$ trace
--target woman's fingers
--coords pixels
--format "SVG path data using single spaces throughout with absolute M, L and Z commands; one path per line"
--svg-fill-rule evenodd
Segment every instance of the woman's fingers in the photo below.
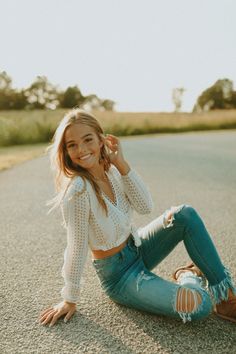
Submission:
M 107 137 L 105 141 L 105 142 L 109 148 L 113 149 L 111 150 L 115 150 L 117 149 L 119 144 L 119 140 L 115 137 L 114 138 L 112 137 Z
M 40 313 L 40 317 L 44 316 L 45 314 L 53 309 L 53 307 L 49 307 L 51 308 L 48 308 L 42 311 L 42 313 Z
M 43 325 L 48 323 L 55 314 L 56 310 L 53 310 L 53 311 L 49 313 L 46 315 L 45 316 L 42 322 L 41 321 L 41 325 L 42 323 Z
M 51 322 L 50 323 L 49 327 L 50 325 L 50 327 L 54 325 L 58 319 L 59 318 L 65 313 L 59 312 L 55 314 L 54 315 Z
M 54 310 L 53 308 L 50 308 L 41 313 L 39 317 L 39 321 L 42 321 L 48 314 Z
M 65 314 L 65 311 L 61 310 L 54 315 L 52 320 L 49 326 L 53 326 L 60 317 Z M 64 319 L 64 322 L 66 322 L 71 318 L 74 313 L 75 311 L 76 313 L 76 308 L 75 308 L 71 310 L 69 310 Z
M 111 134 L 107 134 L 106 137 L 107 139 L 117 143 L 119 142 L 119 139 L 115 136 Z
M 67 315 L 65 316 L 64 321 L 65 322 L 66 322 L 71 318 L 74 313 L 75 311 L 76 313 L 76 309 L 69 311 Z
M 60 303 L 43 311 L 40 316 L 39 322 L 43 325 L 44 325 L 50 322 L 50 327 L 53 326 L 62 315 L 66 315 L 64 320 L 65 322 L 70 319 L 72 315 L 77 311 L 76 306 L 69 304 L 68 304 L 63 301 L 63 302 Z
M 115 143 L 108 142 L 108 144 L 107 144 L 109 148 L 113 151 L 116 151 L 118 147 L 118 144 L 113 144 Z
M 106 134 L 106 136 L 114 139 L 119 139 L 117 137 L 111 134 Z

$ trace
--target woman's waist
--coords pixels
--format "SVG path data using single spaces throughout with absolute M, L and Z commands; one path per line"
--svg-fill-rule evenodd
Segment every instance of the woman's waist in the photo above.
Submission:
M 110 249 L 106 250 L 96 249 L 98 250 L 92 250 L 91 248 L 92 258 L 93 259 L 100 259 L 108 257 L 113 255 L 121 251 L 126 245 L 128 241 L 129 237 L 133 236 L 131 235 L 133 234 L 129 234 L 127 238 L 119 245 Z

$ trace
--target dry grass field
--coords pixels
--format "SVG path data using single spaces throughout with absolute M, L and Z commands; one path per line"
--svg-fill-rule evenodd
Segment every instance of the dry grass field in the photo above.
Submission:
M 189 131 L 195 131 L 225 129 L 236 129 L 236 110 L 221 110 L 202 113 L 163 113 L 143 112 L 139 113 L 121 112 L 105 112 L 95 111 L 94 114 L 102 125 L 105 133 L 110 133 L 119 136 L 124 136 L 159 133 L 175 133 Z M 8 168 L 15 164 L 40 155 L 44 153 L 45 148 L 51 139 L 59 122 L 68 110 L 61 109 L 53 111 L 51 110 L 44 111 L 40 110 L 30 111 L 0 111 L 0 170 Z
M 46 146 L 49 144 L 42 143 L 41 144 L 23 145 L 17 145 L 4 147 L 0 147 L 0 171 L 3 170 L 7 169 L 22 162 L 27 161 L 36 157 L 43 155 L 45 152 Z
M 228 110 L 224 111 L 220 110 L 206 113 L 152 113 L 108 112 L 93 112 L 101 123 L 104 128 L 105 132 L 120 136 L 135 135 L 154 133 L 159 133 L 191 131 L 200 130 L 225 129 L 229 129 L 236 128 L 236 110 Z M 57 125 L 67 110 L 60 109 L 54 111 L 50 110 L 44 111 L 40 110 L 30 111 L 0 111 L 0 146 L 8 146 L 22 144 L 31 144 L 36 143 L 49 142 L 52 137 Z

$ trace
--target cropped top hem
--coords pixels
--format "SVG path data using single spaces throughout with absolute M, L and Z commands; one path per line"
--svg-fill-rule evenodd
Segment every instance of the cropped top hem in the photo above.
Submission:
M 94 247 L 93 250 L 90 246 L 90 250 L 93 251 L 97 251 L 99 250 L 106 251 L 119 246 L 126 240 L 127 240 L 132 233 L 133 232 L 129 232 L 128 235 L 125 235 L 115 242 L 112 243 L 105 247 L 106 246 L 99 246 L 99 248 L 95 249 Z M 133 234 L 133 236 L 135 240 L 135 236 Z

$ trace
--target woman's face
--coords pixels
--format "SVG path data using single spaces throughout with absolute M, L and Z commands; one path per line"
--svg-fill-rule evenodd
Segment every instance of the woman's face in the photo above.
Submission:
M 99 140 L 99 139 L 93 128 L 84 124 L 79 123 L 77 124 L 73 124 L 66 129 L 65 136 L 65 141 L 66 149 L 73 163 L 82 167 L 89 170 L 93 170 L 100 165 L 99 164 L 100 150 L 103 145 L 103 142 Z

